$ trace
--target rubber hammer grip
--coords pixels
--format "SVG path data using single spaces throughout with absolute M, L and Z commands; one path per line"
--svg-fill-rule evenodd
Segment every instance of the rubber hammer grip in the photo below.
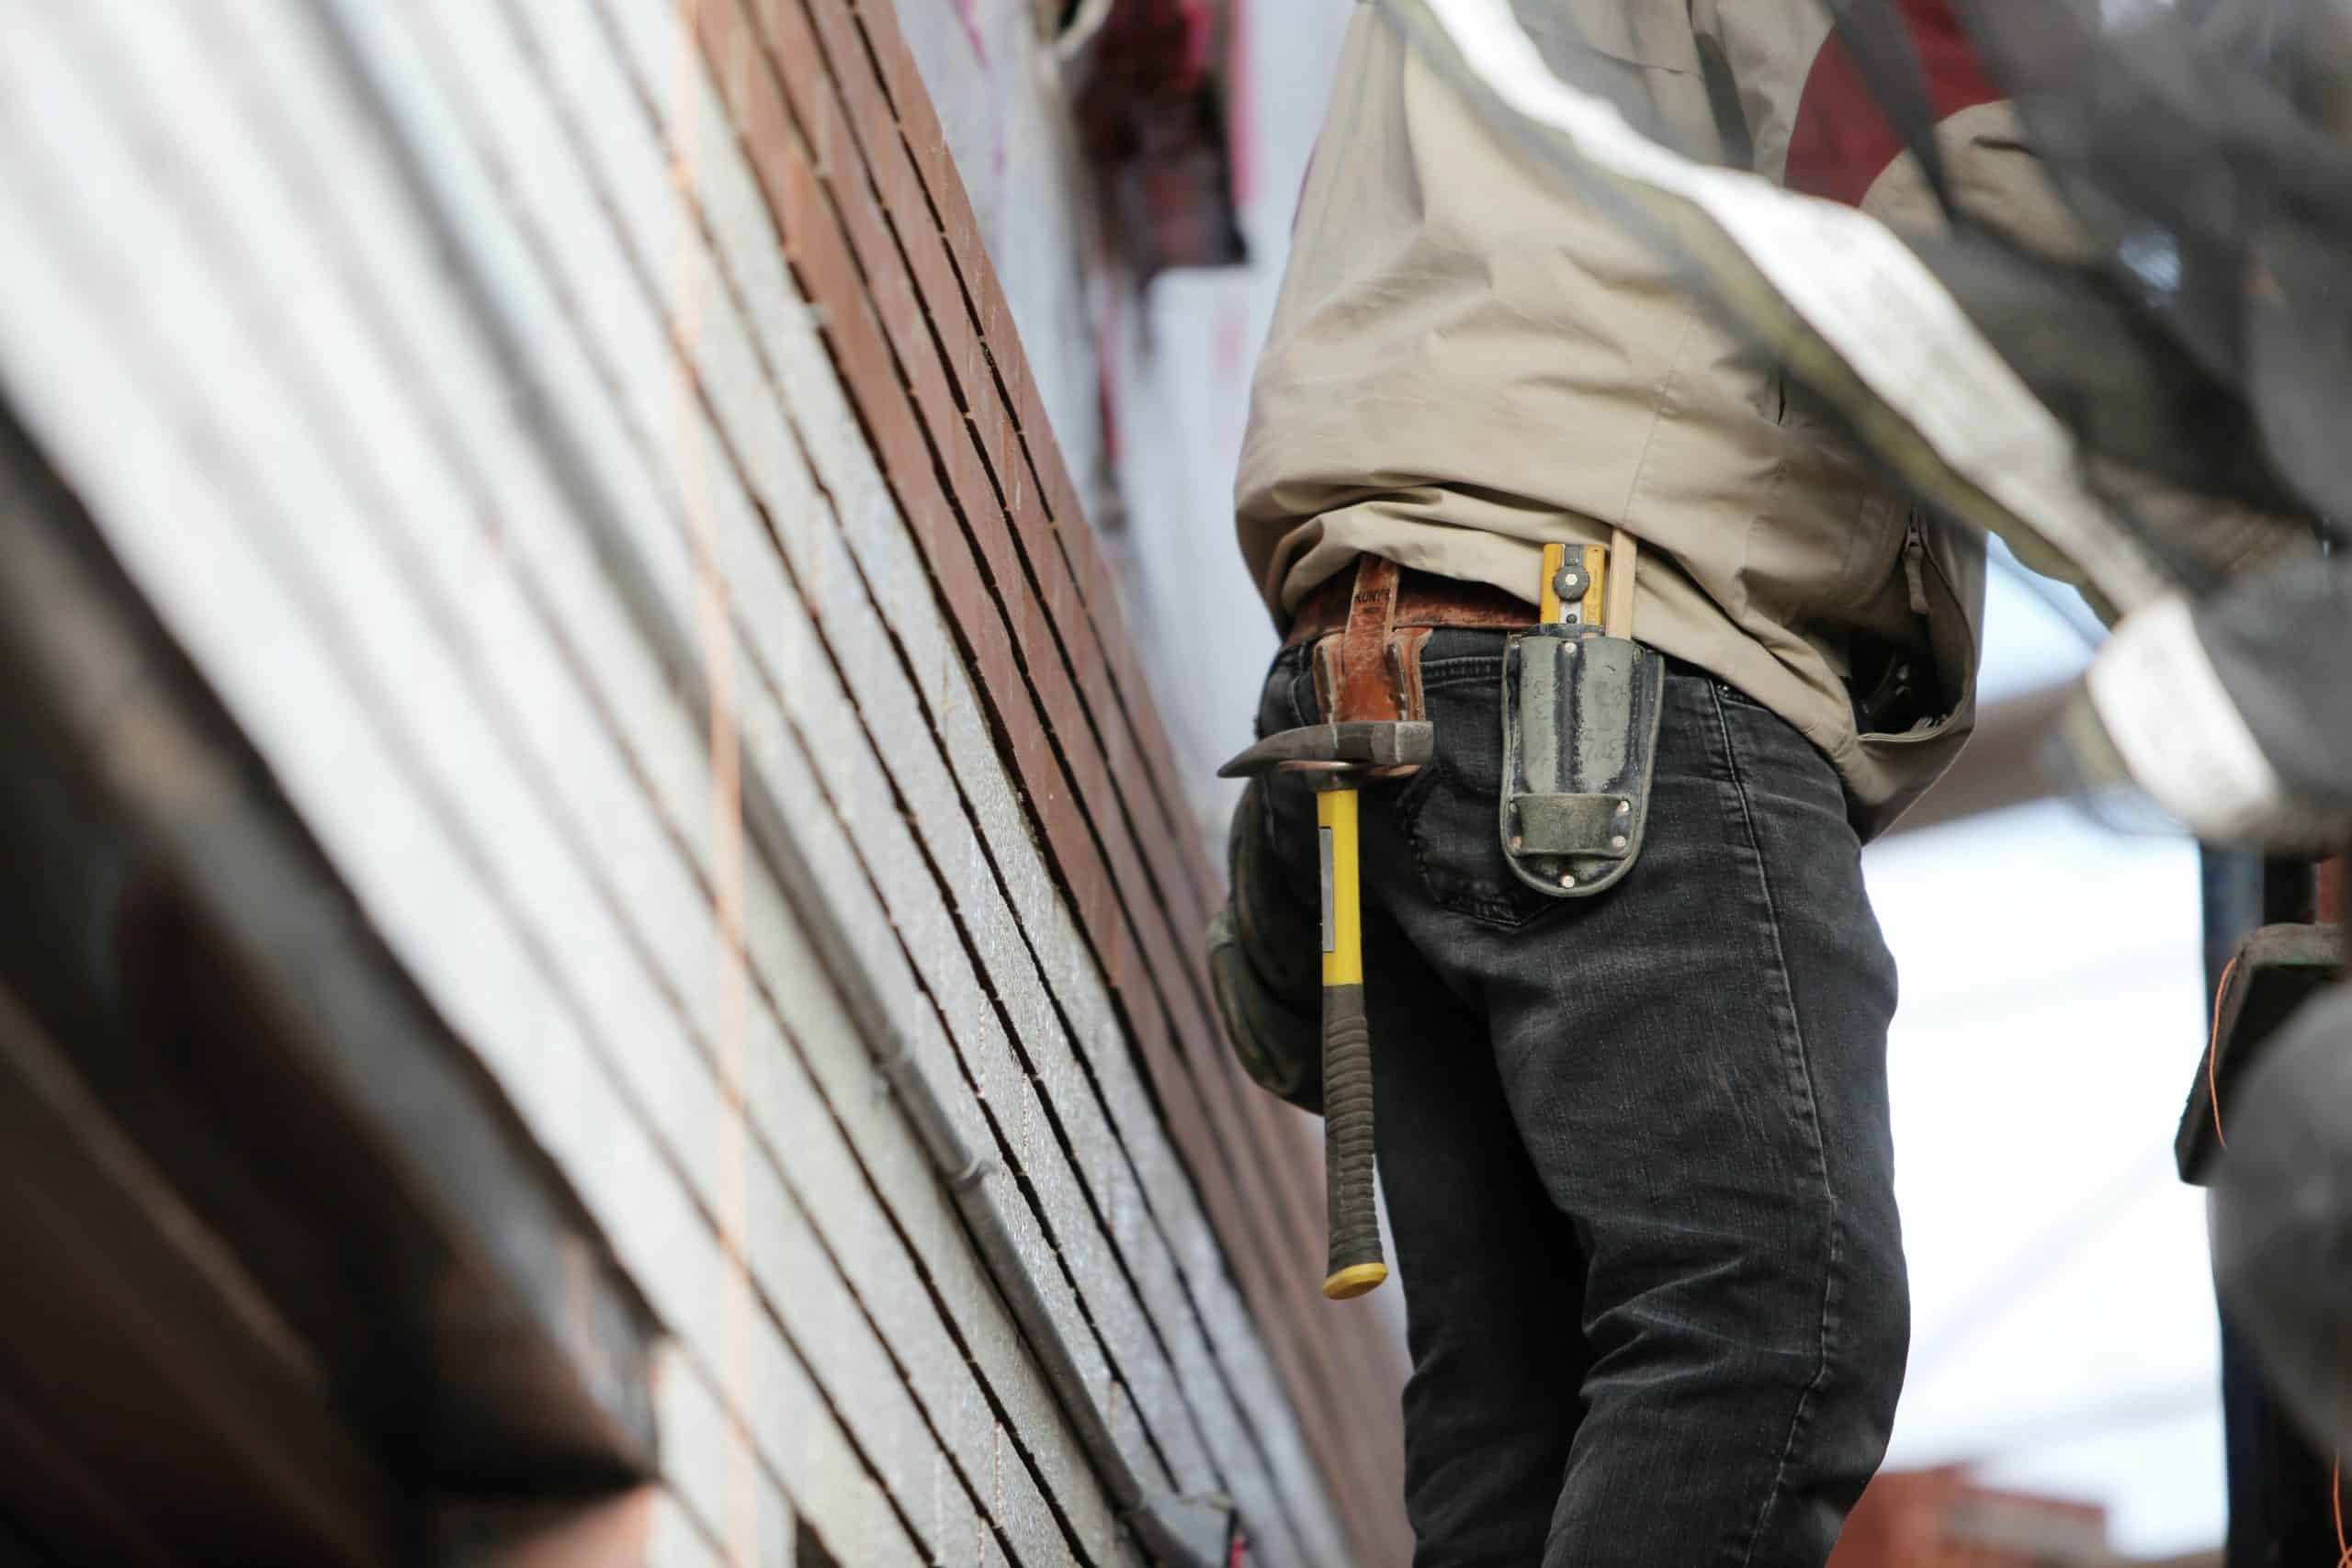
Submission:
M 1325 1295 L 1333 1300 L 1349 1300 L 1379 1285 L 1387 1275 L 1374 1203 L 1375 1156 L 1373 1066 L 1362 985 L 1327 987 L 1323 994 L 1323 1055 L 1329 1252 Z
M 1374 1202 L 1374 1100 L 1370 1034 L 1364 1001 L 1362 937 L 1358 790 L 1340 784 L 1317 792 L 1317 818 L 1323 851 L 1324 925 L 1322 1040 L 1329 1251 L 1324 1293 L 1331 1300 L 1350 1300 L 1378 1286 L 1386 1277 Z

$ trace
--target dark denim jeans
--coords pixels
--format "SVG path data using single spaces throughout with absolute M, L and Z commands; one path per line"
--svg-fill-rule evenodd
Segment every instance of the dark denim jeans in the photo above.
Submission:
M 1407 1307 L 1413 1371 L 1404 1395 L 1408 1503 L 1420 1568 L 1473 1564 L 1819 1567 L 1883 1451 L 1907 1352 L 1908 1300 L 1894 1190 L 1884 1057 L 1896 976 L 1867 899 L 1838 781 L 1826 760 L 1781 718 L 1700 672 L 1679 665 L 1670 675 L 1647 848 L 1625 882 L 1591 900 L 1555 900 L 1514 880 L 1498 845 L 1500 632 L 1440 631 L 1427 647 L 1422 673 L 1439 754 L 1418 776 L 1368 791 L 1363 812 L 1367 992 L 1376 1066 L 1379 1168 Z M 1290 774 L 1269 795 L 1272 844 L 1311 876 L 1311 786 Z M 1303 649 L 1277 660 L 1259 719 L 1267 731 L 1318 718 Z

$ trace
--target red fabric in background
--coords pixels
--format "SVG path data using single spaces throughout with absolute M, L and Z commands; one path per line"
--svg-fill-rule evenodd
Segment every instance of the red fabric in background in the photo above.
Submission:
M 1817 53 L 1802 93 L 1792 133 L 1785 178 L 1788 188 L 1858 207 L 1871 185 L 1905 149 L 1895 130 L 1866 87 L 1849 54 L 1833 28 Z M 1962 110 L 2004 96 L 1988 76 L 1947 0 L 1895 0 L 1920 59 L 1935 116 L 1939 122 Z
M 1227 265 L 1243 260 L 1227 105 L 1228 95 L 1218 27 L 1239 5 L 1234 0 L 1219 8 L 1207 0 L 1118 0 L 1087 54 L 1087 75 L 1077 100 L 1080 133 L 1103 193 L 1114 243 L 1139 277 L 1148 278 L 1165 267 Z

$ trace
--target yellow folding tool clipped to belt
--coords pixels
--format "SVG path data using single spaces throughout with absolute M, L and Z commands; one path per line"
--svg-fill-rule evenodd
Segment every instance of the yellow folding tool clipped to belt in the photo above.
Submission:
M 1600 627 L 1605 635 L 1632 639 L 1633 595 L 1638 545 L 1631 535 L 1613 529 L 1611 546 L 1551 544 L 1543 547 L 1540 622 L 1546 626 L 1577 625 Z M 1577 558 L 1573 567 L 1569 559 L 1573 550 Z

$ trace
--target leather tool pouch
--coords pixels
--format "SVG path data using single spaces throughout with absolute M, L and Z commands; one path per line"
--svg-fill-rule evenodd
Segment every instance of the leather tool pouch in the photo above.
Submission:
M 1627 638 L 1606 637 L 1589 626 L 1545 626 L 1510 636 L 1506 644 L 1502 697 L 1504 744 L 1499 829 L 1506 857 L 1515 874 L 1532 887 L 1560 898 L 1595 895 L 1615 885 L 1633 867 L 1644 845 L 1667 674 L 1663 655 Z

